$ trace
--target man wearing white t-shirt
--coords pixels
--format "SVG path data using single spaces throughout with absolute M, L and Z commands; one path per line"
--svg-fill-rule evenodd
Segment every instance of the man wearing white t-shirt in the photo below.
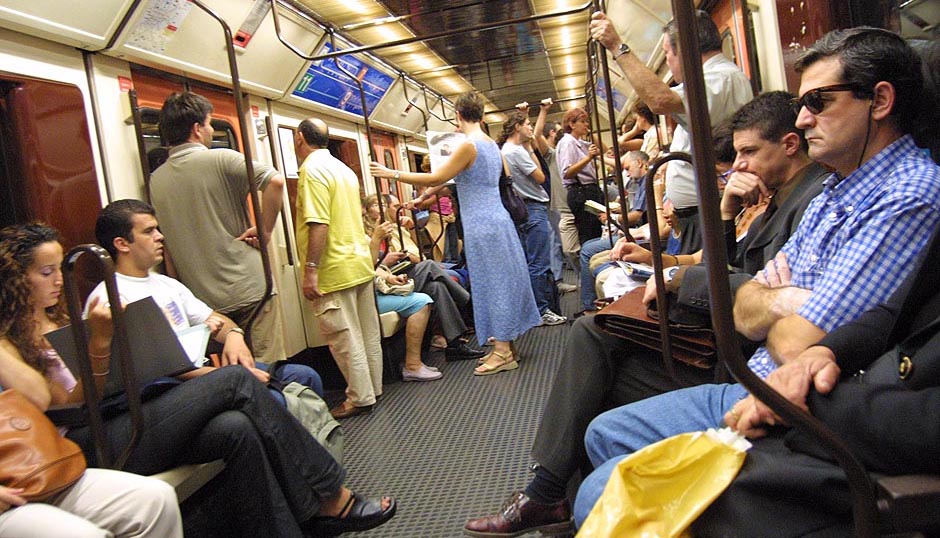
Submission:
M 116 281 L 122 305 L 148 297 L 152 297 L 176 332 L 204 323 L 210 328 L 214 340 L 223 346 L 220 361 L 221 366 L 240 365 L 248 369 L 264 384 L 270 380 L 269 365 L 256 363 L 245 341 L 244 332 L 230 318 L 213 310 L 180 282 L 164 275 L 150 272 L 163 258 L 163 236 L 160 232 L 153 207 L 139 200 L 127 199 L 115 201 L 101 210 L 96 223 L 96 238 L 114 259 Z M 322 396 L 322 382 L 314 370 L 304 365 L 288 364 L 278 368 L 277 376 L 284 384 L 296 381 L 311 388 Z M 96 296 L 101 302 L 108 299 L 103 281 L 94 289 L 86 302 L 86 307 Z M 181 378 L 203 375 L 215 368 L 204 367 L 185 374 Z

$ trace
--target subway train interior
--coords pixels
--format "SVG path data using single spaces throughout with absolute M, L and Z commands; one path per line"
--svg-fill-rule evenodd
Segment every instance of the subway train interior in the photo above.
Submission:
M 889 29 L 908 39 L 940 40 L 940 0 L 94 0 L 87 2 L 0 0 L 0 227 L 40 220 L 60 230 L 65 249 L 94 242 L 97 212 L 111 201 L 128 198 L 148 200 L 150 179 L 169 143 L 160 128 L 161 106 L 171 93 L 187 91 L 205 96 L 212 104 L 213 148 L 229 148 L 277 169 L 286 181 L 280 214 L 266 252 L 284 326 L 277 336 L 291 360 L 314 367 L 322 376 L 331 406 L 342 401 L 345 382 L 303 289 L 305 248 L 295 238 L 299 166 L 294 142 L 301 120 L 318 117 L 329 126 L 329 151 L 357 175 L 361 197 L 386 192 L 405 202 L 418 196 L 409 183 L 370 176 L 371 161 L 405 172 L 418 172 L 431 147 L 430 133 L 449 133 L 457 128 L 456 100 L 472 90 L 484 98 L 483 127 L 494 140 L 519 103 L 528 103 L 533 125 L 541 101 L 551 98 L 548 122 L 560 122 L 567 111 L 579 106 L 588 112 L 591 133 L 610 147 L 624 124 L 632 126 L 637 93 L 611 54 L 590 37 L 589 24 L 594 11 L 604 11 L 631 52 L 663 82 L 674 83 L 663 47 L 663 26 L 674 18 L 676 6 L 707 11 L 721 35 L 722 54 L 744 72 L 754 94 L 776 90 L 798 93 L 801 78 L 794 65 L 799 54 L 830 30 L 866 25 Z M 476 361 L 447 361 L 443 350 L 424 344 L 424 360 L 444 374 L 434 383 L 401 383 L 405 320 L 396 315 L 382 320 L 386 391 L 372 413 L 342 419 L 349 488 L 395 496 L 400 504 L 394 519 L 362 536 L 440 538 L 461 536 L 466 519 L 496 512 L 507 495 L 530 481 L 534 461 L 530 452 L 575 315 L 583 309 L 578 291 L 557 297 L 557 307 L 568 323 L 531 329 L 514 343 L 523 359 L 516 370 L 489 377 L 473 376 Z M 212 506 L 212 469 L 191 469 L 178 487 L 187 536 L 231 536 Z M 83 299 L 102 278 L 101 270 L 80 259 L 74 280 Z M 567 261 L 560 281 L 575 288 L 580 283 Z M 617 170 L 597 160 L 598 175 L 614 176 Z M 656 117 L 665 134 L 673 124 L 666 115 Z M 933 514 L 940 513 L 940 497 L 933 496 Z

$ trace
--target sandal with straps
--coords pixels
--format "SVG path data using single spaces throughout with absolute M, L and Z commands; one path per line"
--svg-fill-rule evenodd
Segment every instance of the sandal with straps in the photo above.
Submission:
M 397 503 L 395 499 L 390 497 L 382 497 L 389 500 L 388 508 L 382 509 L 381 500 L 370 500 L 358 494 L 351 492 L 350 497 L 337 516 L 317 516 L 308 521 L 305 527 L 305 531 L 310 532 L 317 536 L 336 536 L 348 532 L 358 532 L 374 528 L 386 522 L 395 515 L 397 508 Z
M 473 373 L 477 376 L 492 375 L 504 371 L 508 371 L 516 369 L 520 366 L 515 359 L 511 351 L 505 355 L 494 351 L 490 353 L 500 358 L 503 362 L 496 366 L 488 366 L 485 362 L 476 368 Z

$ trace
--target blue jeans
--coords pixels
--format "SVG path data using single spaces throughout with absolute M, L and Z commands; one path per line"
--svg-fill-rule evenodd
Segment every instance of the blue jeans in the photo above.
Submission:
M 738 401 L 749 394 L 741 384 L 709 384 L 676 390 L 611 410 L 600 415 L 592 421 L 585 436 L 585 445 L 588 456 L 595 469 L 581 484 L 574 505 L 575 523 L 580 527 L 602 493 L 617 463 L 639 449 L 669 437 L 683 433 L 701 431 L 723 425 L 723 416 Z
M 595 288 L 595 279 L 589 267 L 590 259 L 595 255 L 611 248 L 610 239 L 603 237 L 599 237 L 588 241 L 581 246 L 580 257 L 581 270 L 580 272 L 582 309 L 594 309 L 594 300 L 597 299 Z
M 519 229 L 527 261 L 530 280 L 539 313 L 542 314 L 550 308 L 554 294 L 554 279 L 551 272 L 551 252 L 552 244 L 551 237 L 552 231 L 548 220 L 547 203 L 526 201 L 528 212 L 528 219 Z
M 551 228 L 551 268 L 552 274 L 556 282 L 560 282 L 563 277 L 563 270 L 564 254 L 562 248 L 559 226 L 560 218 L 560 213 L 556 210 L 548 209 L 548 217 Z
M 272 375 L 284 383 L 285 385 L 291 382 L 296 382 L 310 388 L 323 399 L 324 391 L 321 378 L 317 372 L 312 368 L 308 366 L 300 364 L 292 364 L 288 363 L 279 366 Z M 286 406 L 286 402 L 281 392 L 273 388 L 268 390 L 280 404 Z M 257 362 L 255 367 L 264 371 L 269 371 L 270 365 L 265 363 Z

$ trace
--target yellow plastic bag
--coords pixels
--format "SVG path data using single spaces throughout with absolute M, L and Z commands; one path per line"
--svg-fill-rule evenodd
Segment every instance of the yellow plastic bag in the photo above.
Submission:
M 726 429 L 681 434 L 648 446 L 627 457 L 617 465 L 602 494 L 577 534 L 577 538 L 685 538 L 687 528 L 728 486 L 740 470 L 750 444 L 736 432 Z

